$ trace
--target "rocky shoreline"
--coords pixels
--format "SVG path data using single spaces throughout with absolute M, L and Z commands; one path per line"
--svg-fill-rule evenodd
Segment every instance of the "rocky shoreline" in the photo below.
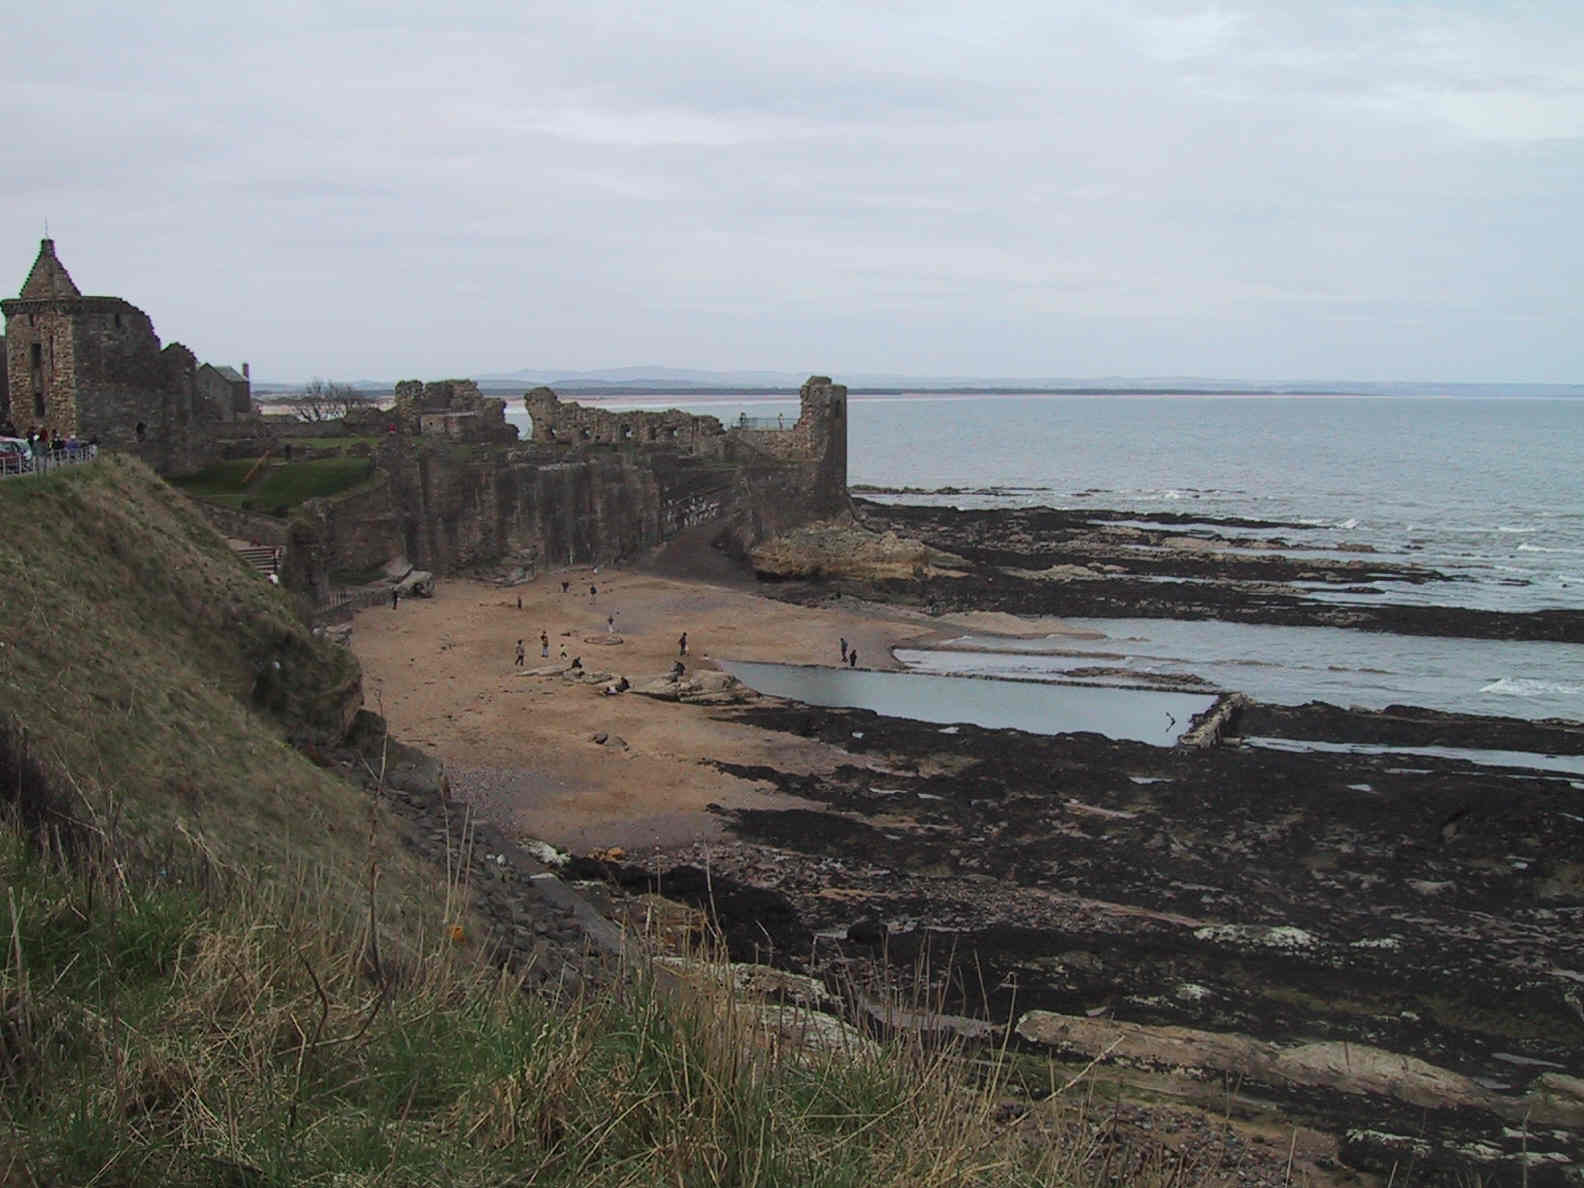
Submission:
M 1246 534 L 1255 528 L 1267 533 L 1303 527 L 1283 522 L 1031 507 L 985 511 L 883 504 L 856 498 L 852 540 L 830 547 L 850 558 L 863 556 L 868 541 L 914 541 L 916 562 L 906 576 L 897 574 L 894 546 L 868 571 L 851 560 L 839 571 L 829 574 L 822 558 L 800 559 L 795 553 L 755 559 L 760 576 L 782 584 L 781 597 L 819 601 L 839 592 L 937 611 L 1000 611 L 1029 616 L 1209 619 L 1288 626 L 1329 626 L 1403 634 L 1584 643 L 1584 611 L 1558 609 L 1518 613 L 1452 606 L 1355 600 L 1387 597 L 1378 583 L 1413 586 L 1457 581 L 1431 568 L 1379 560 L 1357 546 L 1343 546 L 1357 556 L 1287 555 L 1283 536 Z M 1313 597 L 1316 589 L 1355 596 L 1344 604 Z
M 1554 771 L 1483 766 L 1438 754 L 1309 752 L 1303 743 L 1475 748 L 1584 755 L 1584 726 L 1390 708 L 1241 704 L 1217 745 L 1199 749 L 922 723 L 766 700 L 720 717 L 843 749 L 852 759 L 827 774 L 716 764 L 817 808 L 720 810 L 732 840 L 665 855 L 682 898 L 707 864 L 720 924 L 739 960 L 767 961 L 879 995 L 905 984 L 944 1014 L 983 1022 L 1029 1058 L 1098 1062 L 1145 1100 L 1220 1100 L 1232 1116 L 1278 1115 L 1336 1134 L 1344 1164 L 1385 1175 L 1413 1166 L 1418 1182 L 1580 1184 L 1584 1133 L 1584 778 Z M 969 512 L 859 502 L 855 535 L 885 534 L 867 574 L 862 543 L 820 542 L 823 555 L 845 555 L 840 571 L 799 572 L 795 554 L 773 554 L 777 596 L 812 606 L 842 595 L 919 608 L 1084 616 L 1201 617 L 1482 638 L 1572 641 L 1584 640 L 1584 613 L 1560 610 L 1521 614 L 1388 603 L 1340 606 L 1310 599 L 1295 581 L 1341 587 L 1445 581 L 1443 574 L 1361 557 L 1291 560 L 1275 539 L 1237 534 L 1280 525 L 1196 520 L 1192 538 L 1172 518 L 1053 510 Z M 607 864 L 583 872 L 664 891 L 667 877 Z M 1249 745 L 1249 738 L 1286 740 L 1291 750 Z M 737 911 L 738 888 L 756 889 Z
M 738 770 L 820 808 L 723 812 L 735 841 L 667 855 L 671 871 L 586 863 L 579 872 L 693 901 L 714 913 L 738 960 L 771 963 L 881 996 L 904 986 L 949 1014 L 1016 1029 L 1015 1047 L 1079 1062 L 1107 1054 L 1065 1034 L 1052 1020 L 1088 1020 L 1137 1029 L 1119 1078 L 1194 1101 L 1226 1096 L 1240 1117 L 1276 1112 L 1339 1135 L 1348 1164 L 1380 1171 L 1412 1159 L 1450 1175 L 1471 1165 L 1497 1174 L 1529 1158 L 1529 1183 L 1571 1183 L 1584 1133 L 1584 823 L 1577 781 L 1529 772 L 1500 772 L 1446 759 L 1290 754 L 1229 744 L 1195 752 L 1079 735 L 1044 737 L 966 726 L 942 729 L 858 711 L 766 704 L 729 711 L 730 720 L 845 747 L 854 761 L 828 776 Z M 1261 1054 L 1320 1043 L 1355 1051 L 1360 1075 L 1306 1080 Z M 1382 1055 L 1425 1063 L 1418 1080 L 1363 1075 Z M 1219 1037 L 1210 1050 L 1185 1048 L 1182 1028 Z M 1245 711 L 1265 729 L 1275 708 Z
M 1237 1127 L 1240 1135 L 1319 1135 L 1329 1145 L 1300 1165 L 1310 1182 L 1579 1184 L 1584 1133 L 1584 775 L 1375 748 L 1477 748 L 1569 757 L 1584 755 L 1584 727 L 1391 707 L 1382 710 L 1228 701 L 1208 746 L 1152 746 L 1084 733 L 1055 735 L 913 721 L 728 692 L 685 706 L 633 691 L 607 698 L 557 669 L 464 683 L 511 628 L 506 607 L 460 599 L 426 671 L 390 636 L 365 641 L 414 740 L 457 738 L 460 770 L 517 770 L 501 731 L 533 731 L 537 819 L 569 836 L 598 810 L 626 839 L 563 866 L 555 885 L 583 896 L 571 904 L 509 840 L 525 826 L 524 785 L 502 783 L 496 798 L 524 814 L 486 845 L 485 906 L 507 948 L 529 953 L 542 973 L 575 967 L 578 939 L 623 923 L 656 892 L 711 918 L 734 958 L 817 979 L 852 1024 L 934 1030 L 1010 1054 L 1009 1116 L 1067 1084 L 1085 1084 L 1130 1126 Z M 860 505 L 859 514 L 754 555 L 765 581 L 754 591 L 619 582 L 645 671 L 659 671 L 679 610 L 698 639 L 730 641 L 734 654 L 816 665 L 835 634 L 860 639 L 869 663 L 893 640 L 939 636 L 930 615 L 959 607 L 1010 613 L 951 620 L 952 631 L 1036 629 L 1024 616 L 1066 606 L 1069 613 L 1182 614 L 1181 605 L 1128 601 L 1139 591 L 1181 587 L 1205 616 L 1268 622 L 1283 606 L 1309 623 L 1361 611 L 1308 598 L 1290 558 L 1251 545 L 1217 578 L 1218 544 L 1178 542 L 1187 525 L 1161 523 L 1159 542 L 1066 544 L 1110 521 L 1093 513 L 973 513 Z M 1577 632 L 1577 612 L 1504 615 L 1375 604 L 1367 625 L 1418 614 L 1425 632 L 1534 640 Z M 1443 578 L 1365 556 L 1330 560 L 1334 582 L 1431 583 Z M 665 840 L 627 822 L 684 796 L 709 819 Z M 449 828 L 421 795 L 408 805 L 431 850 Z M 1279 1158 L 1245 1179 L 1286 1183 Z M 1221 524 L 1230 541 L 1272 526 Z M 553 593 L 529 595 L 535 617 L 556 606 Z M 1155 573 L 1115 573 L 1144 557 Z

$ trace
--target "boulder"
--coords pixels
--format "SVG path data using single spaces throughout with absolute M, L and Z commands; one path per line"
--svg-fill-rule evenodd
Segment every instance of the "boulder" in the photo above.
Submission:
M 758 545 L 749 555 L 757 573 L 782 579 L 793 578 L 844 577 L 865 580 L 919 577 L 934 572 L 959 572 L 967 566 L 962 558 L 930 548 L 920 541 L 901 537 L 892 531 L 882 534 L 865 529 L 849 516 L 806 525 Z
M 395 592 L 402 597 L 432 597 L 435 589 L 435 576 L 432 572 L 419 570 L 410 570 L 394 587 Z
M 1285 1047 L 1237 1033 L 1222 1033 L 1175 1026 L 1152 1026 L 1036 1010 L 1024 1013 L 1015 1029 L 1023 1039 L 1089 1058 L 1104 1058 L 1174 1069 L 1200 1069 L 1240 1075 L 1270 1085 L 1324 1088 L 1346 1093 L 1379 1095 L 1430 1108 L 1474 1107 L 1504 1113 L 1502 1101 L 1466 1076 L 1408 1055 L 1344 1041 L 1320 1041 Z
M 1526 1116 L 1537 1125 L 1584 1128 L 1584 1078 L 1548 1071 L 1535 1079 L 1524 1099 Z

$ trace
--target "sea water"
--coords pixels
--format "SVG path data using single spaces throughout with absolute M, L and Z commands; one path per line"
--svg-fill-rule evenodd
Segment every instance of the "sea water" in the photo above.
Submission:
M 748 686 L 760 692 L 819 706 L 857 706 L 888 716 L 947 725 L 965 723 L 1045 734 L 1088 732 L 1169 747 L 1188 728 L 1193 717 L 1211 708 L 1215 698 L 1206 694 L 1120 688 L 1084 688 L 1011 680 L 982 680 L 831 667 L 722 660 L 721 665 Z
M 1020 395 L 909 393 L 849 397 L 849 482 L 883 489 L 876 499 L 985 509 L 1037 505 L 1270 521 L 1275 527 L 1221 531 L 1277 540 L 1286 555 L 1356 557 L 1421 565 L 1443 576 L 1424 584 L 1373 583 L 1379 594 L 1348 593 L 1318 586 L 1306 592 L 1316 600 L 1427 604 L 1520 612 L 1584 608 L 1584 399 L 1296 396 Z M 1356 632 L 1230 624 L 1096 623 L 1135 664 L 1190 670 L 1224 687 L 1256 686 L 1273 701 L 1324 699 L 1346 704 L 1402 703 L 1525 717 L 1584 718 L 1584 645 L 1395 637 L 1369 639 Z M 600 402 L 604 407 L 682 407 L 732 422 L 739 415 L 797 417 L 796 399 L 727 395 Z M 920 663 L 936 671 L 1039 675 L 1038 648 L 1015 662 L 1002 655 Z

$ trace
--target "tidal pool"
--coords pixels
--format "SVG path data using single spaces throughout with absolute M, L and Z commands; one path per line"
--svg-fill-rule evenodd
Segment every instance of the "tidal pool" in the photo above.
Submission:
M 1161 746 L 1171 746 L 1193 718 L 1215 703 L 1212 695 L 1010 680 L 927 675 L 741 661 L 719 661 L 721 666 L 755 691 L 819 706 L 865 708 L 887 716 L 944 724 L 967 723 L 990 728 L 1012 728 L 1046 735 L 1089 732 Z

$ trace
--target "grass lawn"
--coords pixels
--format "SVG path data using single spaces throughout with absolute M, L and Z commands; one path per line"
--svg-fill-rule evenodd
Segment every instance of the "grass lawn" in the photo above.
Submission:
M 368 480 L 374 472 L 373 459 L 343 456 L 298 462 L 269 462 L 248 479 L 258 459 L 239 459 L 220 462 L 193 475 L 173 480 L 173 484 L 192 497 L 283 517 L 307 499 L 332 495 L 352 488 Z

